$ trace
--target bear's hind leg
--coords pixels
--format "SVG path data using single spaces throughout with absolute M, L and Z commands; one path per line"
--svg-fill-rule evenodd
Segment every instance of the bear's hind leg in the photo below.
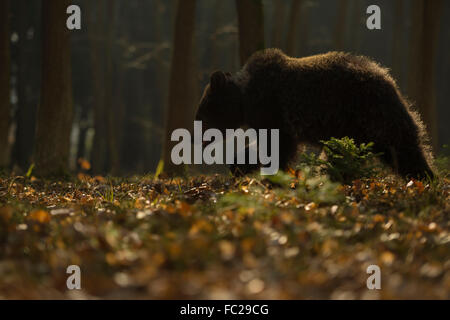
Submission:
M 427 159 L 424 154 L 424 152 L 419 145 L 394 147 L 381 148 L 375 144 L 375 153 L 382 153 L 381 158 L 382 161 L 400 175 L 406 178 L 422 179 L 427 177 L 434 178 L 434 174 L 428 163 Z
M 430 167 L 422 149 L 418 145 L 409 147 L 404 146 L 396 148 L 392 148 L 391 151 L 394 166 L 398 166 L 396 169 L 401 176 L 409 178 L 422 179 L 429 177 L 430 178 L 434 178 L 434 173 Z
M 426 143 L 427 139 L 425 129 L 419 115 L 409 107 L 408 103 L 403 97 L 393 82 L 388 82 L 384 81 L 373 84 L 378 88 L 379 95 L 370 98 L 373 104 L 368 110 L 367 116 L 370 120 L 362 129 L 365 134 L 365 140 L 375 142 L 375 152 L 383 152 L 382 160 L 403 177 L 422 179 L 428 177 L 433 178 L 434 174 L 431 168 L 432 156 L 428 154 Z

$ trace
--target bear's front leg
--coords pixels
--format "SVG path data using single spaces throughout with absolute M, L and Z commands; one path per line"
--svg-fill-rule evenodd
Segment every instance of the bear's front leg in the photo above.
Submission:
M 295 137 L 284 132 L 280 131 L 279 140 L 275 142 L 278 143 L 278 148 L 274 148 L 274 150 L 278 150 L 277 154 L 269 154 L 269 155 L 273 162 L 276 156 L 278 159 L 279 169 L 286 171 L 289 167 L 292 161 L 295 157 L 297 152 L 297 146 L 298 144 Z M 249 150 L 248 145 L 245 149 L 245 154 L 246 164 L 237 164 L 237 158 L 234 159 L 234 164 L 229 165 L 229 169 L 234 176 L 244 176 L 253 173 L 258 170 L 262 167 L 259 157 L 257 164 L 251 164 L 247 163 L 249 158 Z M 272 143 L 269 139 L 268 144 L 268 149 L 271 153 L 273 149 L 271 143 Z M 259 156 L 259 150 L 257 150 L 258 154 Z

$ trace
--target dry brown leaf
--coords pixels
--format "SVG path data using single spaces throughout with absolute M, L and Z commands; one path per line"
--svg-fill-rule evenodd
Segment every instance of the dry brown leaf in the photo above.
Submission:
M 29 214 L 28 219 L 44 224 L 46 224 L 50 222 L 51 218 L 51 216 L 49 212 L 42 210 L 36 210 L 34 211 L 33 211 Z

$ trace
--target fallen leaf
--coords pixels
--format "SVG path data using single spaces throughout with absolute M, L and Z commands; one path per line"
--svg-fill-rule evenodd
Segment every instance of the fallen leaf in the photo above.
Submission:
M 41 210 L 35 210 L 37 211 L 33 211 L 29 214 L 28 219 L 44 224 L 45 224 L 49 223 L 51 219 L 51 215 L 47 211 Z

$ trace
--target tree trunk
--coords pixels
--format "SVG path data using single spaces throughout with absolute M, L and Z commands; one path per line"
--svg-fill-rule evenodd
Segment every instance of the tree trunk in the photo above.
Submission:
M 181 165 L 176 167 L 171 160 L 171 150 L 175 144 L 171 141 L 171 134 L 176 129 L 181 128 L 192 129 L 197 95 L 195 82 L 197 81 L 196 71 L 194 65 L 194 41 L 196 0 L 179 0 L 177 6 L 177 10 L 175 22 L 175 29 L 171 67 L 170 75 L 168 108 L 166 118 L 166 122 L 164 148 L 163 158 L 164 164 L 164 172 L 171 175 L 178 175 L 183 174 L 184 169 Z
M 155 66 L 156 74 L 153 74 L 153 78 L 156 83 L 158 92 L 156 101 L 151 107 L 151 118 L 152 128 L 150 133 L 151 145 L 151 155 L 148 166 L 151 166 L 149 170 L 156 170 L 159 161 L 162 157 L 162 146 L 164 127 L 161 122 L 164 118 L 164 113 L 167 109 L 167 105 L 168 101 L 167 97 L 170 72 L 170 65 L 166 62 L 164 54 L 165 50 L 164 47 L 167 41 L 163 34 L 167 31 L 164 26 L 164 22 L 168 17 L 168 13 L 163 14 L 163 8 L 167 12 L 173 11 L 173 4 L 167 3 L 163 0 L 159 0 L 155 2 L 159 13 L 155 15 L 154 24 L 155 33 L 154 37 L 156 42 L 160 47 L 156 56 Z
M 236 4 L 238 17 L 239 35 L 239 48 L 241 65 L 244 65 L 249 57 L 255 52 L 264 48 L 264 26 L 263 5 L 261 0 L 236 0 Z
M 403 0 L 394 0 L 394 13 L 395 19 L 393 28 L 392 43 L 392 72 L 394 76 L 400 85 L 402 80 L 402 57 L 403 39 L 404 11 Z
M 301 13 L 301 8 L 302 0 L 292 0 L 292 6 L 290 12 L 289 22 L 287 34 L 286 45 L 286 53 L 291 56 L 295 55 L 296 47 L 298 41 L 297 36 L 297 32 L 299 28 L 300 17 Z
M 347 20 L 348 6 L 348 0 L 339 0 L 338 5 L 338 12 L 335 29 L 334 32 L 334 39 L 335 49 L 338 50 L 343 50 L 345 46 L 345 36 Z
M 92 74 L 93 90 L 94 138 L 91 153 L 92 172 L 98 174 L 104 174 L 107 170 L 108 146 L 107 142 L 108 132 L 108 126 L 106 104 L 105 72 L 104 65 L 104 46 L 100 39 L 104 35 L 105 29 L 105 0 L 92 2 L 93 7 L 90 8 L 88 35 L 90 44 L 90 58 Z
M 273 20 L 272 37 L 271 42 L 272 40 L 271 46 L 275 48 L 281 48 L 282 44 L 283 35 L 284 27 L 283 29 L 284 23 L 285 9 L 286 1 L 284 0 L 274 0 Z
M 435 77 L 436 58 L 440 19 L 443 6 L 443 0 L 437 0 L 429 1 L 423 0 L 414 0 L 412 14 L 413 27 L 410 48 L 410 55 L 409 94 L 415 101 L 417 106 L 428 129 L 434 151 L 438 151 L 438 134 L 436 108 Z
M 40 49 L 42 41 L 41 32 L 41 18 L 34 13 L 41 12 L 41 1 L 35 1 L 29 2 L 21 1 L 10 1 L 12 15 L 11 24 L 18 36 L 18 41 L 11 45 L 12 62 L 16 67 L 14 74 L 16 78 L 14 85 L 18 99 L 14 116 L 14 120 L 16 125 L 14 142 L 12 150 L 12 163 L 25 171 L 29 168 L 34 148 L 34 144 L 36 129 L 36 113 L 39 102 L 40 94 L 41 70 L 42 64 L 40 63 L 42 54 Z M 32 39 L 27 37 L 27 32 L 31 29 L 35 31 Z
M 9 0 L 2 0 L 0 3 L 0 71 L 0 96 L 0 168 L 8 166 L 9 152 L 9 145 L 8 141 L 10 116 L 10 40 L 9 23 L 10 9 Z
M 66 26 L 66 9 L 71 3 L 67 0 L 43 0 L 43 52 L 41 102 L 38 108 L 36 138 L 35 162 L 38 175 L 43 176 L 63 175 L 67 173 L 70 147 L 70 137 L 72 121 L 72 98 L 71 75 L 70 34 Z
M 364 3 L 360 0 L 353 0 L 353 4 L 351 21 L 350 28 L 351 26 L 350 44 L 352 49 L 355 53 L 359 53 L 361 49 L 362 43 L 362 38 L 363 40 L 362 34 L 365 27 L 365 16 L 363 15 L 364 9 Z
M 310 26 L 309 11 L 310 9 L 308 5 L 308 2 L 303 2 L 303 4 L 300 10 L 301 11 L 300 18 L 301 22 L 299 24 L 299 31 L 300 33 L 298 37 L 298 47 L 296 53 L 297 57 L 303 57 L 307 55 L 308 53 L 308 46 Z
M 218 38 L 218 32 L 222 26 L 222 20 L 224 0 L 216 0 L 214 8 L 212 23 L 212 28 L 213 36 L 211 37 L 210 46 L 211 53 L 210 54 L 210 63 L 208 66 L 210 73 L 215 71 L 220 62 L 220 55 L 223 51 L 220 46 Z
M 107 122 L 107 129 L 109 153 L 109 167 L 106 169 L 114 175 L 118 175 L 120 170 L 120 148 L 121 134 L 119 129 L 121 120 L 120 113 L 121 113 L 120 96 L 121 87 L 117 84 L 118 71 L 114 64 L 114 40 L 116 33 L 118 9 L 116 0 L 109 0 L 107 6 L 107 15 L 109 19 L 107 26 L 104 26 L 108 29 L 105 34 L 106 38 L 105 55 L 105 64 L 104 82 L 106 89 L 106 97 L 105 106 L 111 109 L 106 111 Z

